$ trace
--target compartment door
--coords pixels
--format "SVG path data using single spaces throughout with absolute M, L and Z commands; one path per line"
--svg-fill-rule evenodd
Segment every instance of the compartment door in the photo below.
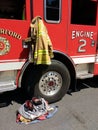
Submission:
M 97 0 L 72 0 L 71 3 L 71 8 L 70 15 L 71 13 L 69 28 L 68 46 L 68 53 L 74 60 L 76 64 L 81 63 L 86 63 L 95 62 L 96 49 L 97 45 L 98 26 L 97 25 L 97 11 L 98 5 Z

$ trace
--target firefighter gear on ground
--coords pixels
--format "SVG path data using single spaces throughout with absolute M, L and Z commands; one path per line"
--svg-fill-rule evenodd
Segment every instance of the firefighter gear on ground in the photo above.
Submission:
M 21 106 L 17 112 L 16 122 L 18 123 L 33 124 L 39 122 L 43 120 L 48 119 L 52 117 L 53 117 L 53 115 L 57 112 L 58 108 L 57 106 L 50 106 L 47 101 L 43 98 L 38 98 L 40 99 L 36 98 L 32 98 L 31 100 L 28 100 L 22 105 Z

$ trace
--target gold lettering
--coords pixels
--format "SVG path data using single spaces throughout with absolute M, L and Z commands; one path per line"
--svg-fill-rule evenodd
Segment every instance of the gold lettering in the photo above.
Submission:
M 0 29 L 0 33 L 3 34 L 5 34 L 5 30 L 4 29 Z
M 10 36 L 11 36 L 20 40 L 21 38 L 21 36 L 15 32 L 9 30 L 1 29 L 0 30 L 0 34 L 4 34 Z

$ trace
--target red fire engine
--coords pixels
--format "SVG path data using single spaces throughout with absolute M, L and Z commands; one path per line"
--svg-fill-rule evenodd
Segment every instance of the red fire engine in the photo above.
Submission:
M 3 92 L 13 90 L 19 87 L 23 88 L 27 91 L 30 96 L 38 96 L 43 97 L 49 101 L 49 102 L 53 102 L 61 99 L 67 91 L 70 86 L 74 87 L 76 79 L 82 79 L 92 77 L 98 74 L 98 0 L 15 0 L 17 1 L 9 0 L 1 0 L 0 3 L 0 92 Z M 37 16 L 41 16 L 46 26 L 53 45 L 54 54 L 54 58 L 52 60 L 52 65 L 35 65 L 28 61 L 29 53 L 29 48 L 25 48 L 22 44 L 24 40 L 29 36 L 30 30 L 30 24 L 32 19 Z

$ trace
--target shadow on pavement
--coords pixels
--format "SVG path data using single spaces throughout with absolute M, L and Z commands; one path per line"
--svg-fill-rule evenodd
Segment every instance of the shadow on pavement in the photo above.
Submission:
M 72 97 L 72 93 L 80 91 L 83 89 L 92 88 L 98 88 L 98 76 L 94 76 L 93 78 L 83 79 L 77 79 L 76 85 L 75 89 L 72 89 L 68 90 L 67 94 L 71 95 Z
M 11 102 L 14 101 L 20 104 L 23 104 L 28 98 L 28 96 L 24 93 L 23 92 L 21 89 L 18 89 L 13 91 L 7 92 L 0 94 L 0 107 L 4 107 L 9 105 L 13 103 Z M 98 88 L 98 76 L 94 76 L 96 77 L 86 79 L 84 80 L 77 80 L 77 88 L 76 86 L 77 90 L 76 92 L 77 92 L 83 89 L 92 88 Z M 71 95 L 72 95 L 73 91 L 71 92 L 67 93 Z
M 90 78 L 82 80 L 77 80 L 77 86 L 78 90 L 84 89 L 87 88 L 98 88 L 98 76 L 94 76 L 93 78 Z
M 0 94 L 0 107 L 4 107 L 9 105 L 13 103 L 11 102 L 14 101 L 20 104 L 22 104 L 26 101 L 24 100 L 27 100 L 27 95 L 24 94 L 21 89 L 18 89 L 13 91 L 7 92 Z

